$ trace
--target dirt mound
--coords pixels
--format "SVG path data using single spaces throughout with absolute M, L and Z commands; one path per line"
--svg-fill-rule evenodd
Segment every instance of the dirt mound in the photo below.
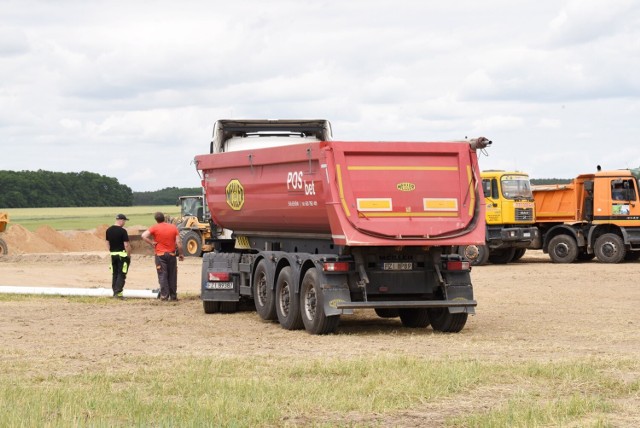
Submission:
M 49 226 L 42 226 L 32 232 L 18 224 L 11 224 L 6 232 L 2 234 L 2 238 L 7 244 L 9 254 L 54 253 L 78 252 L 107 251 L 105 240 L 105 232 L 109 225 L 100 225 L 96 229 L 81 231 L 77 230 L 57 231 Z M 147 228 L 143 226 L 127 227 L 131 241 L 133 253 L 147 255 L 152 254 L 151 248 L 140 239 L 140 234 Z
M 7 244 L 9 254 L 35 253 L 58 252 L 60 251 L 52 244 L 18 224 L 11 224 L 5 233 L 3 233 L 2 238 Z

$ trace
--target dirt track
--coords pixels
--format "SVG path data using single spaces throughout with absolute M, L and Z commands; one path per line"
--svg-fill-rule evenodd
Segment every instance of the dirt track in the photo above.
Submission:
M 68 299 L 34 298 L 0 303 L 0 338 L 5 356 L 14 355 L 36 361 L 42 370 L 79 371 L 97 363 L 108 364 L 115 357 L 182 355 L 333 357 L 363 356 L 384 353 L 422 356 L 476 358 L 483 361 L 556 361 L 592 357 L 605 360 L 640 359 L 639 262 L 611 265 L 594 262 L 556 266 L 541 252 L 528 252 L 519 263 L 503 266 L 491 265 L 473 268 L 472 275 L 478 306 L 476 316 L 470 318 L 462 333 L 449 335 L 434 333 L 432 329 L 404 329 L 397 319 L 380 319 L 371 311 L 358 311 L 355 316 L 344 316 L 336 334 L 327 336 L 312 336 L 303 331 L 284 331 L 278 324 L 261 321 L 254 312 L 205 315 L 197 295 L 199 291 L 200 259 L 188 258 L 179 266 L 179 303 L 163 303 L 154 300 L 132 299 L 116 304 L 83 305 Z M 107 253 L 95 248 L 93 251 L 11 255 L 0 258 L 0 285 L 87 287 L 110 287 Z M 134 255 L 126 287 L 130 289 L 148 289 L 157 288 L 152 256 Z M 640 406 L 635 406 L 626 419 L 640 423 Z M 640 378 L 640 373 L 631 373 L 632 380 Z

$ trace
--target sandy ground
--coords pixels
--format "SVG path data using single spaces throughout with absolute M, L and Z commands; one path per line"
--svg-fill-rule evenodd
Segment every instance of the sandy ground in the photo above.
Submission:
M 435 334 L 432 329 L 404 329 L 398 319 L 379 319 L 373 311 L 364 310 L 343 318 L 336 334 L 325 336 L 312 336 L 303 331 L 285 331 L 275 323 L 261 321 L 254 312 L 206 315 L 198 298 L 201 259 L 189 257 L 179 265 L 179 303 L 163 303 L 149 299 L 129 299 L 119 304 L 83 305 L 66 298 L 14 300 L 0 303 L 0 340 L 3 358 L 27 358 L 39 364 L 41 370 L 77 372 L 97 363 L 107 364 L 115 358 L 164 355 L 215 356 L 332 357 L 341 358 L 380 354 L 398 354 L 447 358 L 476 358 L 481 361 L 570 361 L 591 357 L 604 360 L 640 359 L 639 262 L 611 265 L 594 262 L 555 266 L 542 252 L 528 252 L 519 262 L 505 266 L 491 265 L 473 268 L 472 275 L 478 307 L 461 334 Z M 11 236 L 9 255 L 0 257 L 0 285 L 80 287 L 111 287 L 107 255 L 100 241 L 88 251 L 26 252 Z M 134 257 L 126 285 L 127 289 L 154 289 L 157 283 L 152 257 L 141 250 Z M 640 426 L 640 404 L 637 400 L 623 405 L 629 408 L 618 426 Z M 394 424 L 412 426 L 411 414 Z M 626 373 L 630 381 L 640 379 L 640 373 Z M 460 411 L 458 403 L 449 403 L 453 410 Z

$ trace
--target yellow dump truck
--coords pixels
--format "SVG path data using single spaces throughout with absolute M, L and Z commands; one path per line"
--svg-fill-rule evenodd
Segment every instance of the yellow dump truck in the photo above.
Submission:
M 535 205 L 528 174 L 521 172 L 497 170 L 488 170 L 481 173 L 486 212 L 486 244 L 479 246 L 466 246 L 459 249 L 460 254 L 470 260 L 473 265 L 483 265 L 489 261 L 495 264 L 505 264 L 520 259 L 525 253 L 527 248 L 538 236 L 538 229 L 534 226 L 535 220 Z
M 7 223 L 9 222 L 9 218 L 7 213 L 4 213 L 0 212 L 0 233 L 4 232 L 6 229 Z M 5 241 L 0 238 L 0 256 L 1 256 L 8 253 L 8 248 Z

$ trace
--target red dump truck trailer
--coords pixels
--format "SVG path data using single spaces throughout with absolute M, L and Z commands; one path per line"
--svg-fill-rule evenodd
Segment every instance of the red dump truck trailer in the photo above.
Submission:
M 463 142 L 358 142 L 332 141 L 330 123 L 324 120 L 221 120 L 216 122 L 210 153 L 195 157 L 195 164 L 201 175 L 206 201 L 219 238 L 214 252 L 203 255 L 201 294 L 205 313 L 234 312 L 245 299 L 253 302 L 260 317 L 266 320 L 277 320 L 284 329 L 304 329 L 313 334 L 331 333 L 337 328 L 340 316 L 361 308 L 373 308 L 380 317 L 399 317 L 406 327 L 427 327 L 430 323 L 436 331 L 460 332 L 475 307 L 469 262 L 453 251 L 457 246 L 484 243 L 485 220 L 476 151 L 491 143 L 484 138 Z

